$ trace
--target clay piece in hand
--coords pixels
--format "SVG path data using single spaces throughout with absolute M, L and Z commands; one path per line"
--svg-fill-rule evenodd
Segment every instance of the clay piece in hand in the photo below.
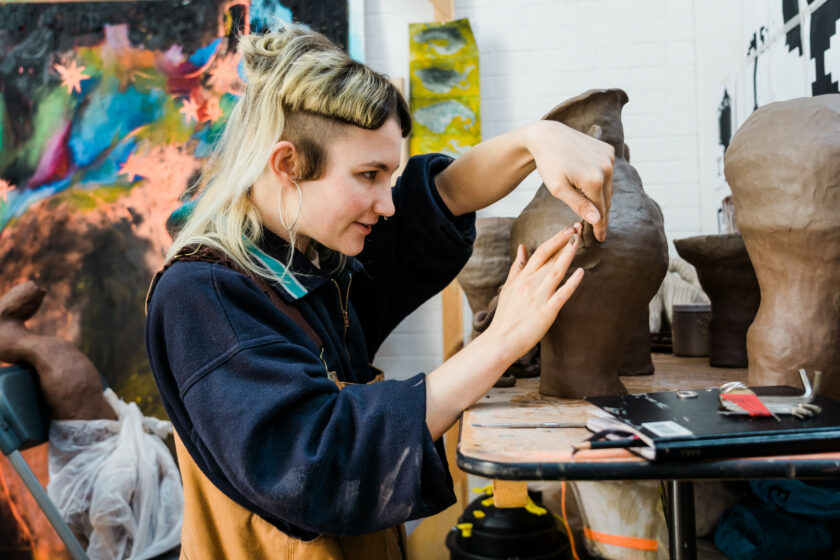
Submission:
M 631 334 L 662 281 L 668 267 L 668 254 L 662 214 L 657 204 L 645 194 L 638 172 L 629 164 L 620 111 L 629 98 L 621 89 L 588 91 L 555 107 L 545 118 L 558 121 L 613 145 L 616 155 L 612 182 L 613 192 L 606 240 L 602 243 L 596 242 L 590 226 L 585 225 L 579 250 L 569 269 L 569 275 L 579 266 L 587 272 L 577 290 L 561 310 L 555 322 L 541 342 L 541 393 L 553 396 L 574 398 L 627 392 L 619 378 L 619 371 Z M 542 184 L 534 198 L 515 221 L 511 233 L 511 255 L 521 243 L 531 255 L 539 244 L 580 219 L 567 205 L 555 197 Z
M 673 241 L 678 253 L 695 267 L 701 286 L 711 301 L 711 320 L 709 326 L 709 364 L 716 367 L 740 368 L 747 367 L 748 363 L 746 344 L 747 332 L 757 313 L 761 299 L 758 281 L 741 235 L 737 233 L 717 235 L 697 236 Z
M 15 286 L 0 298 L 0 361 L 11 363 L 28 363 L 36 370 L 45 399 L 53 419 L 64 420 L 117 419 L 116 414 L 104 398 L 102 383 L 97 369 L 85 355 L 69 342 L 57 337 L 39 335 L 28 330 L 24 323 L 38 310 L 46 293 L 33 282 L 29 281 Z
M 760 286 L 761 300 L 758 312 L 747 333 L 747 352 L 749 360 L 748 385 L 801 385 L 798 368 L 823 372 L 821 392 L 833 398 L 840 398 L 840 241 L 840 94 L 831 94 L 767 104 L 754 112 L 735 134 L 725 155 L 725 176 L 732 190 L 737 227 L 741 233 Z

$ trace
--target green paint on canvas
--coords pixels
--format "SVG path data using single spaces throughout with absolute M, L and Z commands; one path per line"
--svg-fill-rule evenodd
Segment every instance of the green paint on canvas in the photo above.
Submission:
M 34 104 L 37 108 L 33 120 L 33 133 L 31 137 L 21 148 L 20 152 L 23 156 L 25 164 L 32 169 L 36 167 L 49 139 L 59 128 L 67 113 L 72 101 L 63 87 L 51 88 L 45 86 L 38 89 L 36 93 L 36 100 Z

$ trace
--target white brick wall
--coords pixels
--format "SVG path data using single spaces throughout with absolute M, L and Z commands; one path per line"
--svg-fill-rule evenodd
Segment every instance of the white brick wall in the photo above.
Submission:
M 711 16 L 701 17 L 704 27 L 698 27 L 697 0 L 526 0 L 515 2 L 496 0 L 455 0 L 455 17 L 469 17 L 479 47 L 483 138 L 490 138 L 536 120 L 558 103 L 591 88 L 622 87 L 631 97 L 623 112 L 626 140 L 631 150 L 631 160 L 643 179 L 646 191 L 662 206 L 668 240 L 717 230 L 712 197 L 700 193 L 700 123 L 698 107 L 698 49 L 713 42 L 730 45 L 717 34 L 721 27 Z M 393 77 L 408 78 L 408 23 L 433 20 L 433 8 L 428 0 L 365 0 L 365 54 L 368 65 Z M 377 364 L 396 378 L 435 368 L 441 362 L 440 301 L 437 297 L 406 320 L 384 344 L 377 357 Z M 536 172 L 508 197 L 479 213 L 483 216 L 516 216 L 532 197 L 540 182 Z M 721 14 L 727 4 L 721 0 L 709 0 Z M 737 24 L 722 27 L 729 34 L 740 34 Z M 702 121 L 705 134 L 716 134 Z

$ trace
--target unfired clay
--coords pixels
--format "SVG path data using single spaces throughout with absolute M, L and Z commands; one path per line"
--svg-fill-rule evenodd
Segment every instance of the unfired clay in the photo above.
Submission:
M 656 371 L 652 360 L 651 351 L 651 337 L 649 313 L 649 308 L 646 306 L 640 319 L 633 330 L 628 341 L 625 353 L 619 369 L 619 375 L 624 376 L 630 376 L 651 375 Z
M 508 275 L 511 264 L 511 259 L 509 253 L 510 231 L 514 218 L 482 218 L 476 220 L 476 236 L 471 257 L 458 275 L 457 280 L 464 291 L 474 315 L 481 311 L 487 311 L 490 302 L 497 294 L 499 289 L 504 283 Z
M 24 324 L 39 308 L 46 293 L 31 281 L 14 286 L 0 300 L 0 361 L 12 363 L 29 363 L 37 371 L 44 397 L 54 419 L 64 420 L 117 419 L 114 411 L 104 398 L 101 380 L 95 367 L 86 356 L 70 343 L 58 337 L 38 335 L 28 330 Z
M 748 384 L 800 386 L 798 368 L 823 371 L 822 393 L 840 399 L 840 178 L 840 95 L 832 94 L 768 104 L 755 111 L 736 133 L 725 155 L 725 174 L 733 193 L 736 222 L 756 272 L 761 293 L 761 305 L 746 338 L 749 363 Z
M 709 361 L 713 367 L 747 367 L 748 361 L 746 347 L 747 330 L 755 318 L 761 298 L 757 279 L 743 240 L 739 233 L 718 235 L 698 236 L 673 241 L 678 253 L 695 267 L 701 285 L 711 301 L 712 316 L 709 327 Z
M 577 398 L 626 391 L 619 379 L 619 370 L 630 335 L 662 281 L 668 266 L 667 244 L 663 226 L 663 217 L 658 205 L 644 193 L 639 175 L 626 159 L 620 109 L 629 99 L 623 90 L 590 90 L 554 108 L 545 118 L 562 122 L 575 129 L 595 135 L 614 146 L 616 154 L 613 178 L 613 194 L 606 242 L 597 243 L 589 226 L 585 226 L 581 246 L 569 270 L 570 275 L 578 266 L 587 270 L 582 283 L 560 312 L 556 321 L 541 342 L 541 392 L 548 395 Z M 542 185 L 533 199 L 514 223 L 511 235 L 511 253 L 522 243 L 530 253 L 543 241 L 580 219 L 566 204 L 557 199 Z

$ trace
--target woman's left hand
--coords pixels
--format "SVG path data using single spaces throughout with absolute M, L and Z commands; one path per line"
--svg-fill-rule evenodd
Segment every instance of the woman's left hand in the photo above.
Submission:
M 575 130 L 559 122 L 542 120 L 530 125 L 528 147 L 538 170 L 548 190 L 556 197 L 561 200 L 592 226 L 596 240 L 605 241 L 612 193 L 612 178 L 615 155 L 613 146 L 593 137 Z
M 612 179 L 615 151 L 611 145 L 555 121 L 540 120 L 480 143 L 459 157 L 435 177 L 435 184 L 443 201 L 451 212 L 457 216 L 489 206 L 507 195 L 536 168 L 550 192 L 565 203 L 583 219 L 593 226 L 595 237 L 600 241 L 605 240 L 612 192 Z

